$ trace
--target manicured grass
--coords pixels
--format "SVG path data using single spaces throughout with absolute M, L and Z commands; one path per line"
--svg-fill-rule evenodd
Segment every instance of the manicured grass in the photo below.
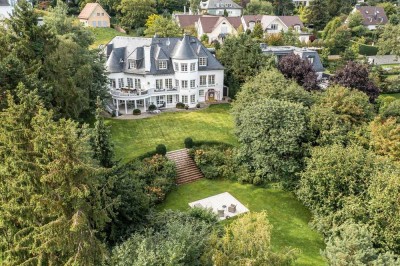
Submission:
M 194 111 L 187 111 L 167 112 L 149 118 L 134 120 L 127 120 L 109 119 L 105 122 L 111 126 L 112 140 L 114 145 L 117 158 L 126 161 L 133 158 L 155 149 L 158 144 L 165 144 L 168 151 L 184 148 L 184 138 L 191 137 L 196 141 L 201 140 L 226 142 L 235 145 L 237 141 L 233 133 L 234 127 L 233 119 L 229 112 L 230 108 L 230 104 L 222 104 L 220 105 L 212 105 L 205 109 Z
M 389 93 L 391 94 L 387 93 L 389 94 L 382 94 L 378 97 L 390 97 L 388 96 L 392 97 L 395 97 L 396 99 L 400 99 L 400 93 Z
M 102 44 L 104 45 L 106 44 L 114 38 L 114 37 L 119 36 L 128 36 L 127 34 L 119 32 L 116 30 L 112 28 L 93 28 L 89 27 L 89 29 L 93 32 L 95 36 L 95 40 L 93 44 L 89 47 L 93 49 L 100 47 L 98 46 Z
M 320 254 L 320 250 L 325 249 L 322 236 L 308 226 L 311 216 L 310 212 L 298 201 L 292 193 L 283 191 L 276 188 L 266 188 L 256 187 L 252 185 L 245 185 L 230 181 L 222 180 L 210 180 L 204 179 L 193 183 L 180 186 L 168 195 L 165 202 L 158 207 L 161 209 L 166 209 L 187 210 L 190 202 L 224 192 L 229 192 L 250 210 L 254 212 L 266 210 L 270 221 L 273 226 L 272 235 L 272 244 L 274 249 L 278 250 L 286 246 L 301 249 L 301 254 L 295 265 L 328 265 Z

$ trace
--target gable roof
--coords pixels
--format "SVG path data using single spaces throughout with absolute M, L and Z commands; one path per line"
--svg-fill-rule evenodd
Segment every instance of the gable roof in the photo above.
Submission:
M 181 28 L 185 28 L 190 26 L 194 26 L 195 24 L 198 20 L 201 15 L 176 15 L 176 17 L 175 17 L 178 23 Z
M 220 17 L 214 16 L 210 17 L 200 17 L 199 19 L 199 23 L 201 26 L 203 30 L 203 32 L 208 33 L 212 32 L 212 30 L 218 21 L 219 21 Z
M 372 6 L 362 6 L 356 5 L 355 9 L 359 11 L 363 17 L 363 24 L 364 26 L 373 25 L 383 25 L 387 23 L 388 19 L 384 10 L 382 7 Z
M 242 26 L 241 18 L 239 17 L 226 17 L 226 18 L 232 26 L 236 29 L 238 29 L 241 24 Z
M 246 26 L 248 27 L 250 22 L 254 22 L 261 21 L 263 17 L 263 15 L 243 15 L 242 18 Z
M 278 16 L 285 25 L 290 28 L 291 27 L 295 26 L 296 25 L 300 25 L 298 26 L 304 27 L 304 26 L 299 17 L 300 16 Z
M 87 3 L 83 9 L 78 16 L 79 19 L 89 19 L 89 18 L 97 7 L 99 6 L 104 12 L 106 14 L 110 17 L 107 12 L 103 9 L 101 5 L 97 3 Z

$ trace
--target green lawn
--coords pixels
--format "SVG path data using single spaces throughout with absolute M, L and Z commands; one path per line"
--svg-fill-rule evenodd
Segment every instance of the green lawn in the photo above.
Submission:
M 389 94 L 382 94 L 378 97 L 388 97 L 389 96 L 397 98 L 395 99 L 400 99 L 400 93 L 391 93 Z
M 114 38 L 114 37 L 119 36 L 128 36 L 127 34 L 119 32 L 116 30 L 112 28 L 93 28 L 89 27 L 89 29 L 93 32 L 95 36 L 95 40 L 93 44 L 89 47 L 93 49 L 98 48 L 98 46 L 102 44 L 106 44 Z
M 275 188 L 267 188 L 256 187 L 252 185 L 245 185 L 229 181 L 213 180 L 204 179 L 193 183 L 180 186 L 168 195 L 166 201 L 160 205 L 160 209 L 169 209 L 188 210 L 188 203 L 197 200 L 224 192 L 229 192 L 243 204 L 248 207 L 250 211 L 257 211 L 266 210 L 270 221 L 273 226 L 272 237 L 272 244 L 274 249 L 279 249 L 286 246 L 294 247 L 301 250 L 301 254 L 295 265 L 327 265 L 324 259 L 320 254 L 320 250 L 324 250 L 324 245 L 322 236 L 308 226 L 311 216 L 310 212 L 298 201 L 292 193 L 283 191 Z
M 212 105 L 208 108 L 195 111 L 187 111 L 167 112 L 149 118 L 133 120 L 129 120 L 107 119 L 106 124 L 111 125 L 112 141 L 114 145 L 117 158 L 126 161 L 152 150 L 159 144 L 165 144 L 168 151 L 184 148 L 184 139 L 190 136 L 196 141 L 201 140 L 226 142 L 235 145 L 237 141 L 233 133 L 234 125 L 232 117 L 229 113 L 230 108 L 230 104 L 222 104 L 218 105 Z

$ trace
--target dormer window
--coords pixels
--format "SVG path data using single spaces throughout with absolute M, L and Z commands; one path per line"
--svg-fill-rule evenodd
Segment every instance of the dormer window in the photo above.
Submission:
M 278 28 L 278 24 L 271 24 L 271 30 L 277 30 Z
M 167 61 L 165 60 L 158 60 L 158 67 L 160 70 L 165 69 L 167 69 Z
M 207 64 L 207 58 L 205 57 L 200 57 L 199 60 L 199 66 L 206 66 Z
M 134 60 L 130 60 L 129 63 L 129 69 L 136 69 L 137 67 L 136 61 Z

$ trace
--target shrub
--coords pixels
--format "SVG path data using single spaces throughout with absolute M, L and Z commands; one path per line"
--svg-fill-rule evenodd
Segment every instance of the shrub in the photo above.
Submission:
M 141 114 L 141 110 L 139 109 L 134 109 L 133 111 L 133 115 L 140 115 Z
M 367 56 L 370 56 L 377 55 L 378 51 L 378 47 L 376 46 L 372 46 L 363 44 L 359 46 L 359 54 Z
M 187 110 L 189 109 L 189 106 L 187 105 L 186 104 L 184 108 Z
M 167 151 L 167 149 L 165 145 L 164 144 L 160 144 L 158 145 L 157 145 L 156 149 L 156 153 L 161 155 L 165 156 L 165 155 Z
M 191 149 L 194 145 L 193 139 L 189 137 L 187 137 L 187 139 L 186 137 L 184 141 L 185 147 L 186 148 Z
M 149 105 L 148 109 L 149 111 L 153 111 L 157 109 L 156 105 L 152 104 L 150 105 Z
M 196 108 L 200 108 L 201 107 L 199 102 L 198 104 L 197 102 L 196 107 Z
M 185 104 L 184 104 L 180 102 L 179 101 L 176 105 L 176 108 L 180 109 L 184 109 L 185 108 Z

